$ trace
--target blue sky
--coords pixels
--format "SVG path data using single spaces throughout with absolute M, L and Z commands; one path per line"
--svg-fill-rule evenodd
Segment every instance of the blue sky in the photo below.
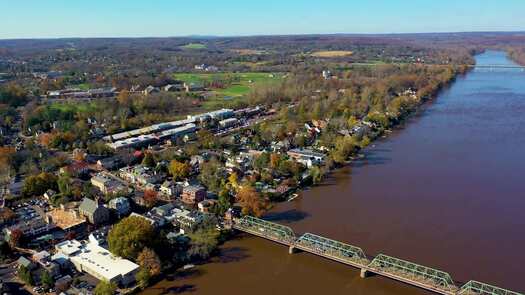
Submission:
M 519 0 L 319 0 L 139 0 L 0 0 L 0 38 L 97 37 L 170 36 L 203 35 L 228 35 L 313 34 L 338 33 L 403 33 L 426 32 L 489 31 L 525 31 L 525 1 Z

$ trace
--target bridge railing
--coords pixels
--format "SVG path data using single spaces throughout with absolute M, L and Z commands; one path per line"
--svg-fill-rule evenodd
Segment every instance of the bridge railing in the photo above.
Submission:
M 459 289 L 455 284 L 451 277 L 448 273 L 400 259 L 382 254 L 377 255 L 369 265 L 368 268 L 397 276 L 437 289 L 447 292 L 455 292 Z
M 467 283 L 463 285 L 457 294 L 460 295 L 523 295 L 523 294 L 508 290 L 476 281 L 472 280 Z
M 320 236 L 309 233 L 306 233 L 296 241 L 295 245 L 299 245 L 308 249 L 311 251 L 320 255 L 327 255 L 355 264 L 362 266 L 368 265 L 370 261 L 367 258 L 364 252 L 361 248 L 351 245 Z
M 253 232 L 257 233 L 258 235 L 266 237 L 272 239 L 281 241 L 285 243 L 291 244 L 295 242 L 296 238 L 295 234 L 291 228 L 286 226 L 249 216 L 245 216 L 235 221 L 235 227 L 247 230 Z
M 335 258 L 343 262 L 347 261 L 350 264 L 356 265 L 366 270 L 387 276 L 391 275 L 399 280 L 405 279 L 405 281 L 414 285 L 425 286 L 431 289 L 440 291 L 439 293 L 463 295 L 525 295 L 524 294 L 504 289 L 476 281 L 470 281 L 460 288 L 457 287 L 449 274 L 442 271 L 383 254 L 379 254 L 370 262 L 361 248 L 310 233 L 306 233 L 297 239 L 295 233 L 290 227 L 249 216 L 245 216 L 234 220 L 234 227 L 247 232 L 292 246 L 300 246 L 320 256 Z

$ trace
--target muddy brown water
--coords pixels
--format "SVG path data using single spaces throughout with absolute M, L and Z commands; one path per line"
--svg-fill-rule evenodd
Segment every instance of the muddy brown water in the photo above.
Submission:
M 449 272 L 456 281 L 464 282 L 474 279 L 521 292 L 525 292 L 525 73 L 519 69 L 475 69 L 448 87 L 419 114 L 389 136 L 374 143 L 366 152 L 366 158 L 335 172 L 321 185 L 305 191 L 295 201 L 277 205 L 265 218 L 290 226 L 298 233 L 310 232 L 362 247 L 368 255 L 386 254 Z M 292 294 L 431 294 L 420 289 L 377 276 L 360 279 L 359 270 L 305 253 L 288 254 L 288 248 L 258 238 L 242 235 L 222 246 L 221 255 L 208 264 L 199 266 L 188 272 L 175 274 L 146 290 L 143 294 L 239 294 L 263 295 Z M 476 57 L 478 64 L 514 64 L 501 52 L 487 52 Z

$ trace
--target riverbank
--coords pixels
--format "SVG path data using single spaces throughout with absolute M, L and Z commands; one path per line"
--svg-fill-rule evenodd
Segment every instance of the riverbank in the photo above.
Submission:
M 431 100 L 444 88 L 451 84 L 461 72 L 456 70 L 453 75 L 444 83 L 440 84 L 436 88 L 429 92 L 425 98 L 418 98 L 418 104 L 414 108 L 402 113 L 402 116 L 389 118 L 389 126 L 386 128 L 381 127 L 372 130 L 372 133 L 367 134 L 373 144 L 377 140 L 382 138 L 400 126 L 404 125 L 409 119 L 420 111 L 423 106 Z M 353 161 L 349 161 L 344 165 L 340 165 L 334 166 L 329 170 L 330 174 L 335 173 L 340 170 L 344 169 L 353 163 Z M 323 183 L 319 186 L 304 186 L 296 188 L 302 192 L 313 190 L 312 189 L 326 185 L 326 183 Z M 350 155 L 354 161 L 357 160 L 364 160 L 359 157 L 361 149 L 360 148 Z M 215 260 L 225 254 L 222 250 L 219 255 L 210 259 L 209 263 L 213 264 Z M 282 205 L 284 203 L 274 203 L 273 205 L 277 207 Z M 293 202 L 286 202 L 292 204 L 298 201 L 300 199 L 297 199 Z M 205 268 L 207 264 L 199 266 Z M 270 218 L 275 218 L 275 216 L 270 216 Z M 224 250 L 224 245 L 220 248 Z M 239 237 L 234 237 L 235 239 Z M 230 240 L 227 244 L 231 242 Z
M 525 201 L 519 195 L 525 188 L 520 176 L 525 174 L 524 135 L 517 126 L 525 126 L 525 118 L 521 115 L 525 109 L 525 76 L 521 71 L 509 70 L 494 71 L 476 70 L 458 77 L 449 87 L 443 88 L 436 99 L 425 105 L 385 138 L 380 137 L 364 151 L 367 156 L 330 173 L 321 184 L 303 191 L 302 196 L 294 201 L 277 204 L 265 217 L 271 221 L 290 226 L 298 233 L 311 232 L 362 247 L 369 256 L 382 253 L 450 272 L 453 277 L 463 282 L 474 279 L 517 291 L 525 291 L 520 275 L 525 259 L 517 250 L 525 247 L 525 237 L 520 233 L 525 224 L 521 214 Z M 162 294 L 171 290 L 208 295 L 218 292 L 237 294 L 249 291 L 254 295 L 279 294 L 332 294 L 401 295 L 431 294 L 378 276 L 362 280 L 357 270 L 304 253 L 290 255 L 280 246 L 255 237 L 239 235 L 220 247 L 220 254 L 207 264 L 196 267 L 192 273 L 164 280 L 142 294 Z M 510 63 L 503 54 L 490 52 L 477 57 L 479 64 Z

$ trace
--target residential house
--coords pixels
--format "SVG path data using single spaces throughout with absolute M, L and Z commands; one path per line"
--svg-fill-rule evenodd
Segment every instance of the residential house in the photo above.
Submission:
M 205 89 L 203 85 L 198 83 L 184 83 L 184 85 L 183 85 L 186 92 L 193 92 L 204 91 Z
M 61 168 L 60 169 L 60 173 L 63 174 L 67 174 L 73 177 L 81 177 L 86 176 L 89 172 L 89 168 L 87 163 L 82 161 L 76 161 L 74 162 Z
M 179 92 L 185 90 L 184 86 L 184 82 L 180 81 L 178 81 L 178 82 L 164 86 L 164 91 L 169 92 Z
M 98 201 L 87 198 L 84 198 L 80 206 L 79 207 L 79 211 L 82 216 L 86 217 L 89 222 L 96 225 L 106 223 L 109 219 L 109 210 L 105 207 L 101 205 Z
M 48 252 L 44 250 L 36 253 L 32 255 L 32 260 L 37 263 L 46 271 L 54 277 L 56 277 L 60 275 L 60 265 L 52 261 L 51 260 L 51 254 Z
M 102 169 L 111 170 L 113 170 L 122 167 L 123 163 L 123 162 L 120 156 L 113 156 L 111 157 L 100 159 L 97 161 L 97 166 Z
M 92 177 L 90 181 L 92 185 L 98 188 L 101 192 L 105 194 L 116 193 L 124 193 L 128 192 L 128 188 L 118 181 L 113 178 L 112 176 L 105 172 L 101 172 Z
M 162 174 L 158 173 L 152 169 L 148 167 L 141 165 L 136 165 L 136 166 L 120 168 L 119 172 L 119 176 L 129 182 L 140 186 L 144 186 L 148 184 L 156 184 L 160 182 L 164 178 Z
M 310 149 L 293 149 L 287 152 L 287 154 L 293 159 L 309 168 L 313 166 L 314 165 L 318 165 L 323 164 L 326 158 L 326 155 L 321 153 L 316 152 Z
M 198 207 L 199 211 L 204 213 L 208 213 L 217 205 L 217 201 L 215 200 L 207 199 L 198 203 Z
M 166 201 L 171 201 L 176 198 L 179 197 L 182 192 L 182 185 L 178 184 L 173 181 L 166 180 L 163 183 L 160 187 L 160 198 Z
M 149 95 L 151 94 L 160 92 L 160 89 L 157 87 L 155 87 L 151 85 L 150 85 L 146 87 L 143 92 L 144 95 Z
M 29 238 L 36 237 L 45 234 L 49 232 L 56 227 L 53 223 L 49 224 L 41 217 L 37 217 L 27 220 L 21 221 L 11 226 L 4 229 L 6 236 L 7 241 L 14 230 L 19 230 L 23 233 L 24 237 Z
M 181 198 L 183 202 L 190 205 L 194 205 L 202 201 L 206 198 L 207 194 L 206 190 L 201 186 L 194 185 L 190 185 L 183 188 Z
M 49 201 L 50 200 L 58 193 L 51 189 L 49 189 L 43 194 L 45 195 L 43 195 L 45 199 Z
M 34 262 L 27 258 L 23 256 L 20 256 L 17 261 L 17 264 L 19 268 L 23 266 L 24 267 L 30 270 L 34 270 L 37 266 Z
M 126 215 L 131 211 L 131 207 L 130 203 L 128 199 L 124 197 L 118 197 L 109 201 L 109 205 L 108 203 L 109 208 L 115 210 L 119 218 Z

